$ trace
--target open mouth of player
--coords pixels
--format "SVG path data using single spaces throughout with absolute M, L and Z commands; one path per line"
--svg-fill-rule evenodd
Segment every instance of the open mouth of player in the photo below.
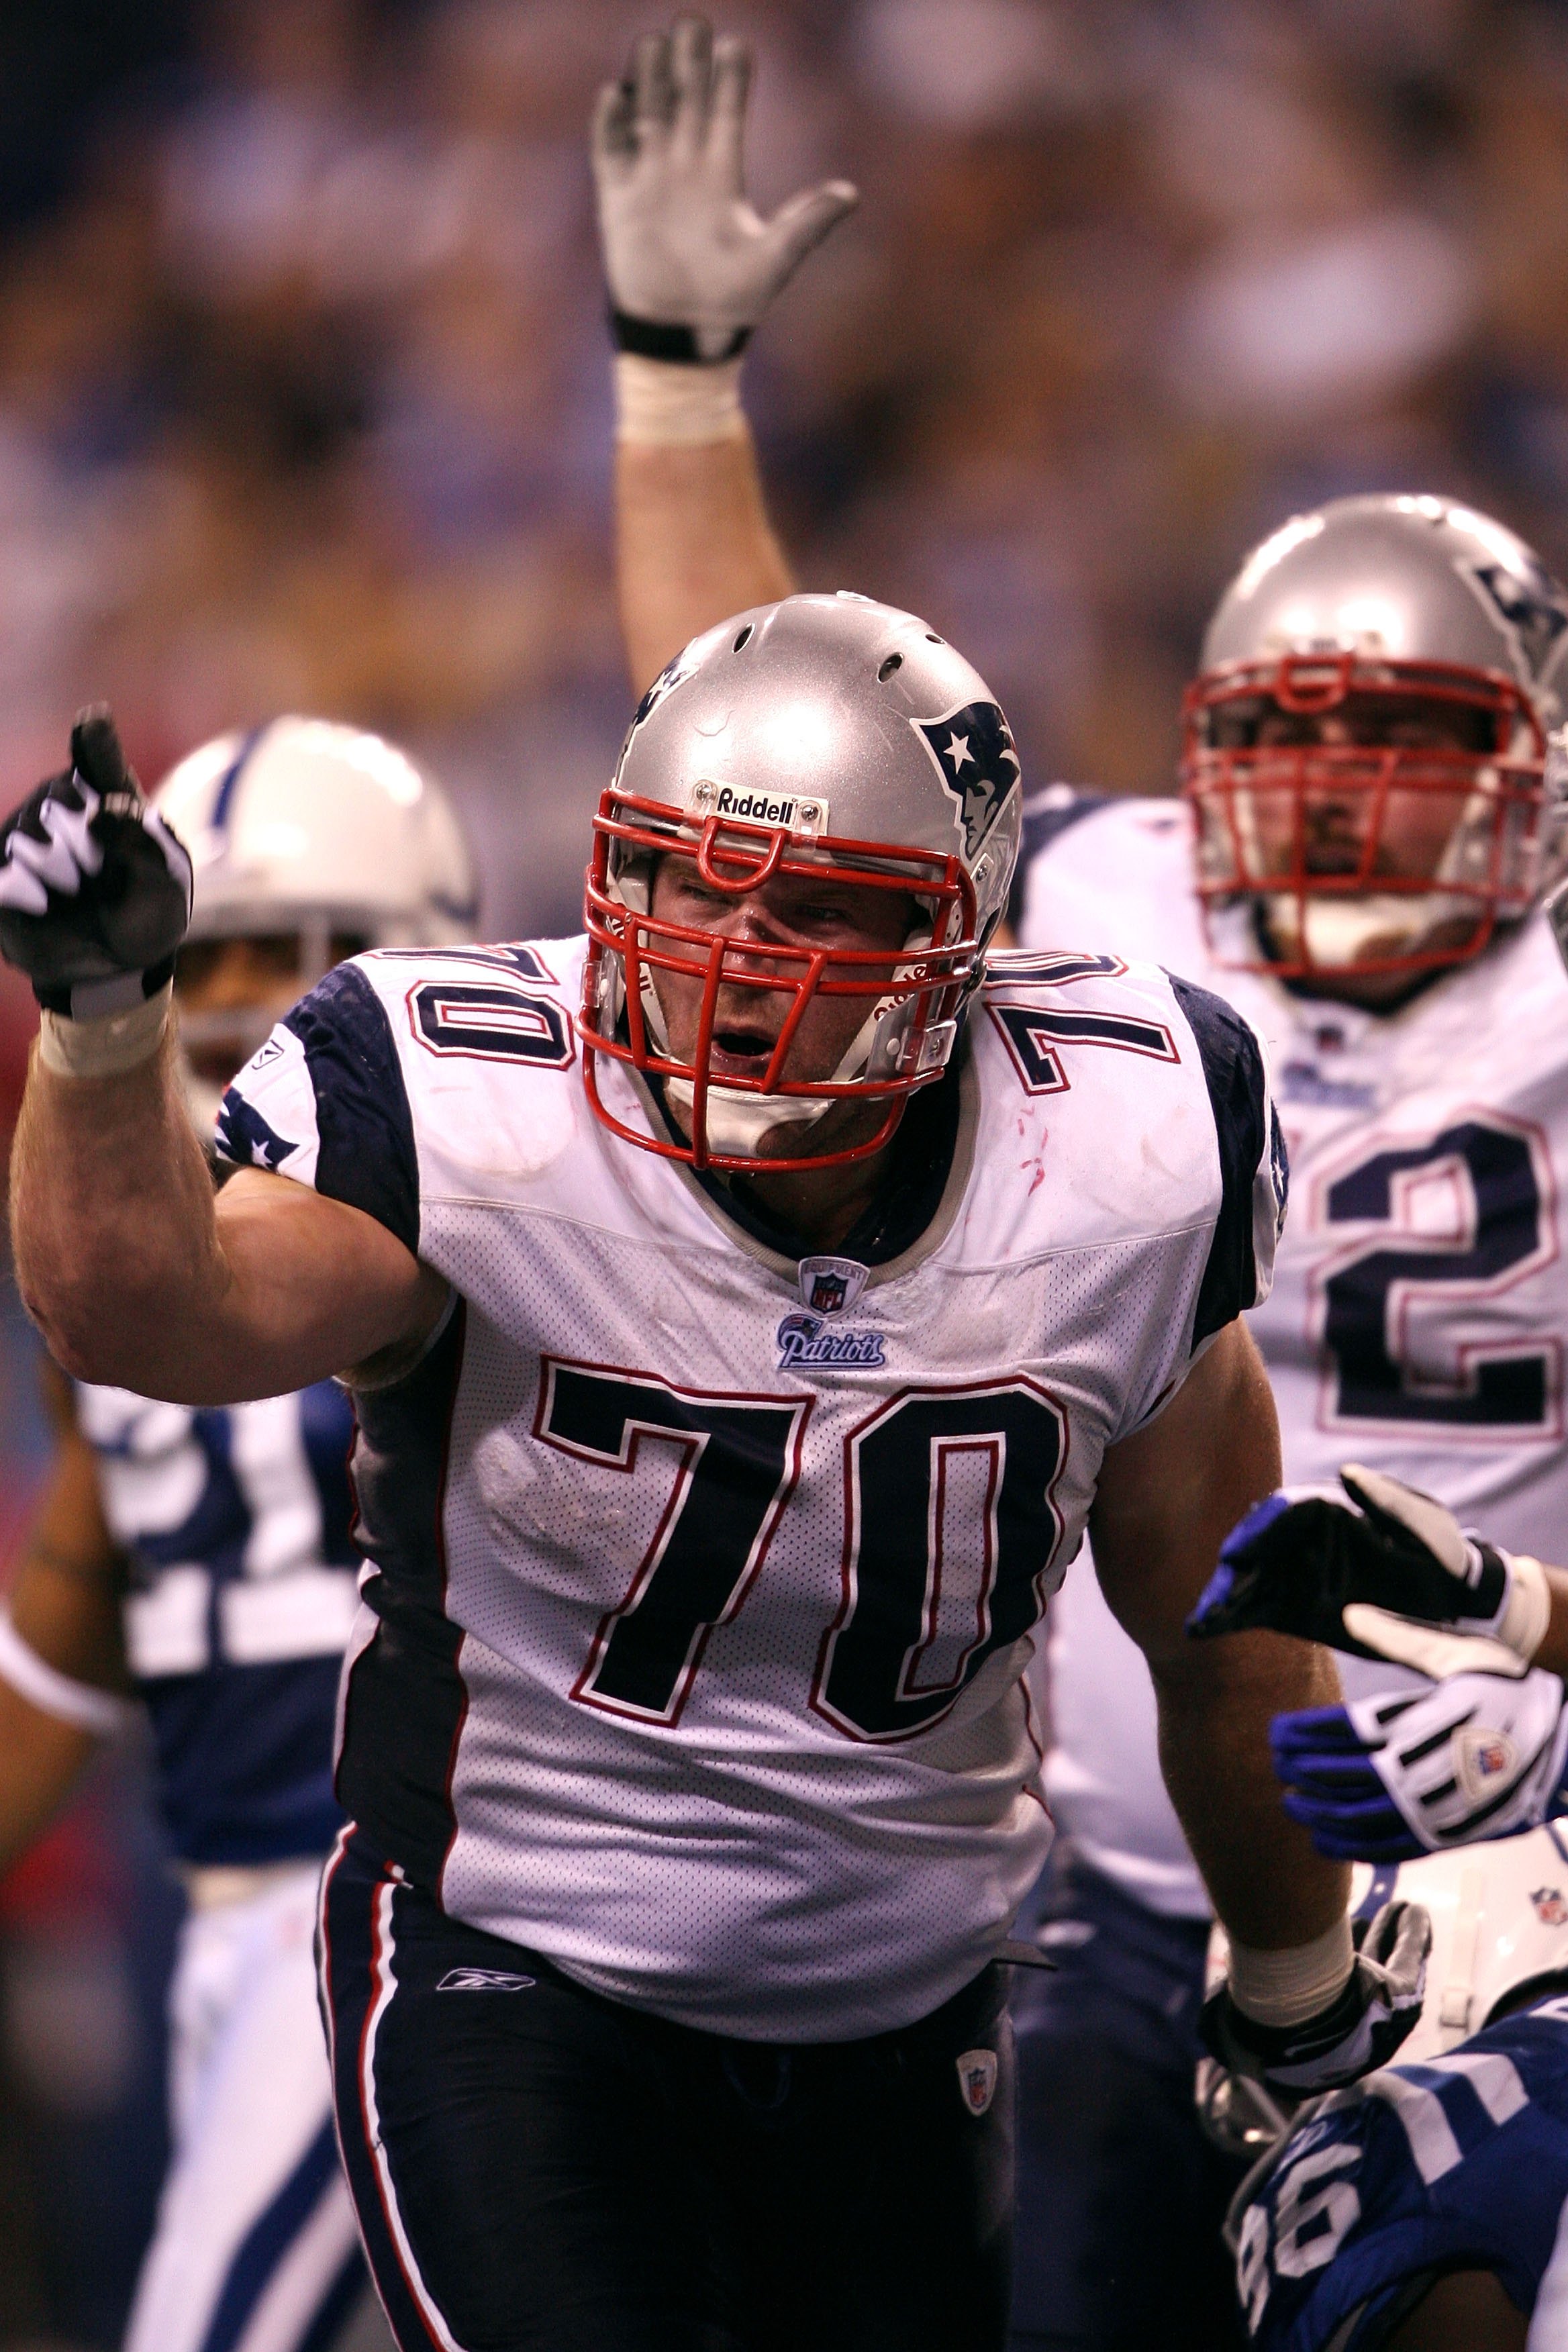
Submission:
M 721 1081 L 735 1078 L 760 1080 L 765 1074 L 776 1043 L 776 1034 L 736 1026 L 717 1027 L 712 1034 L 710 1058 L 710 1077 Z

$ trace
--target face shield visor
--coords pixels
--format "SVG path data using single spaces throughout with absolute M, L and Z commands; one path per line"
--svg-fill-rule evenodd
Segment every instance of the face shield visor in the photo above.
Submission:
M 1466 961 L 1485 949 L 1499 922 L 1518 919 L 1533 902 L 1543 882 L 1544 734 L 1525 693 L 1503 673 L 1342 653 L 1228 664 L 1200 676 L 1184 697 L 1182 789 L 1195 815 L 1195 881 L 1216 961 L 1228 968 L 1268 971 L 1284 979 L 1417 973 Z M 1217 930 L 1212 918 L 1242 901 L 1256 912 L 1247 945 L 1234 926 Z
M 957 1037 L 959 1008 L 982 971 L 973 886 L 959 856 L 822 833 L 820 805 L 797 800 L 793 829 L 701 813 L 701 785 L 690 812 L 609 788 L 599 805 L 584 897 L 588 949 L 581 1023 L 587 1094 L 598 1118 L 625 1141 L 700 1168 L 756 1171 L 840 1165 L 872 1154 L 889 1139 L 910 1092 L 941 1077 Z M 896 945 L 814 947 L 790 939 L 766 911 L 769 886 L 797 881 L 871 890 L 913 904 L 910 920 Z M 657 1084 L 686 1137 L 650 1135 L 619 1118 L 604 1100 L 597 1061 L 603 1055 Z M 737 911 L 721 929 L 653 913 L 656 875 L 670 860 L 696 879 L 719 916 L 729 903 Z M 860 1015 L 834 1066 L 819 1076 L 803 1069 L 816 1008 L 851 1007 Z M 724 1066 L 724 1022 L 745 1018 L 767 1041 L 749 1072 Z M 814 1132 L 846 1107 L 869 1103 L 882 1109 L 870 1132 L 857 1118 L 850 1140 Z M 669 1006 L 684 1001 L 691 1044 L 677 1051 Z

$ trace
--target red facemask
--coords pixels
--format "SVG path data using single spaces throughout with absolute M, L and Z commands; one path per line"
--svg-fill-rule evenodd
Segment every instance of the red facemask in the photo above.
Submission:
M 1229 968 L 1266 970 L 1286 978 L 1417 972 L 1465 961 L 1482 951 L 1499 921 L 1525 912 L 1540 886 L 1545 740 L 1538 717 L 1519 685 L 1500 672 L 1340 653 L 1227 664 L 1199 676 L 1184 696 L 1182 789 L 1196 817 L 1196 886 L 1217 962 Z M 1446 742 L 1418 746 L 1354 740 L 1355 700 L 1368 697 L 1396 724 L 1401 703 L 1424 723 L 1444 714 L 1486 749 Z M 1343 708 L 1352 741 L 1226 745 L 1215 739 L 1259 713 L 1317 721 Z M 1239 898 L 1263 902 L 1249 953 L 1215 936 L 1210 915 Z M 1360 935 L 1357 952 L 1326 953 L 1325 943 Z
M 588 1096 L 595 1114 L 612 1132 L 645 1150 L 693 1165 L 753 1172 L 846 1164 L 877 1151 L 891 1138 L 909 1094 L 942 1076 L 953 1044 L 958 1006 L 980 970 L 974 892 L 960 859 L 938 853 L 825 835 L 807 844 L 779 829 L 712 816 L 699 821 L 663 803 L 626 795 L 611 786 L 599 803 L 585 891 L 585 924 L 590 941 L 580 1023 Z M 918 898 L 929 914 L 931 945 L 829 950 L 738 940 L 659 918 L 629 904 L 623 894 L 628 872 L 650 877 L 656 860 L 689 860 L 706 888 L 741 898 L 781 875 L 872 887 Z M 710 1066 L 719 992 L 731 986 L 790 1000 L 765 1069 L 758 1076 L 711 1078 Z M 856 998 L 878 1023 L 870 1040 L 851 1049 L 858 1067 L 823 1079 L 786 1078 L 784 1070 L 807 1010 L 817 998 Z M 596 1064 L 601 1054 L 665 1083 L 689 1112 L 690 1140 L 650 1135 L 618 1118 L 603 1102 Z M 767 1156 L 739 1147 L 724 1129 L 784 1127 L 792 1121 L 804 1146 L 810 1126 L 844 1100 L 880 1100 L 886 1112 L 871 1137 L 837 1149 Z M 650 981 L 660 971 L 701 984 L 696 1045 L 689 1061 L 670 1053 Z

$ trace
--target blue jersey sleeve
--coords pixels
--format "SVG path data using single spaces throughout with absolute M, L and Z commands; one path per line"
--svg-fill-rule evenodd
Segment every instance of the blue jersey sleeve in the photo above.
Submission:
M 1283 1228 L 1288 1188 L 1288 1167 L 1283 1139 L 1274 1108 L 1260 1043 L 1247 1022 L 1221 998 L 1172 973 L 1170 983 L 1197 1044 L 1215 1123 L 1221 1174 L 1221 1205 L 1197 1301 L 1193 1339 L 1194 1350 L 1243 1312 L 1264 1302 L 1271 1287 L 1275 1248 Z
M 364 973 L 351 962 L 336 968 L 287 1015 L 230 1087 L 219 1114 L 216 1140 L 221 1159 L 279 1171 L 373 1215 L 416 1254 L 420 1229 L 417 1159 L 408 1098 L 385 1011 Z

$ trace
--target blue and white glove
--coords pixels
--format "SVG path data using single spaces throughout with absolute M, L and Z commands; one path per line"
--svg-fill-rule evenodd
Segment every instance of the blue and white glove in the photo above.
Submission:
M 1309 1829 L 1318 1851 L 1334 1859 L 1392 1862 L 1529 1830 L 1564 1809 L 1561 1795 L 1568 1753 L 1568 1716 L 1563 1683 L 1554 1675 L 1533 1669 L 1520 1678 L 1470 1671 L 1452 1675 L 1426 1692 L 1386 1692 L 1335 1707 L 1280 1714 L 1271 1727 L 1274 1769 L 1286 1788 L 1284 1810 Z
M 174 957 L 188 923 L 192 898 L 192 861 L 177 836 L 148 804 L 125 761 L 111 718 L 101 705 L 81 710 L 71 732 L 71 768 L 46 781 L 0 824 L 0 954 L 26 974 L 45 1012 L 79 1024 L 127 1013 L 160 995 L 172 979 Z
M 1546 1632 L 1552 1604 L 1545 1572 L 1536 1559 L 1505 1553 L 1462 1526 L 1442 1504 L 1385 1475 L 1347 1464 L 1340 1479 L 1351 1502 L 1310 1490 L 1275 1494 L 1255 1507 L 1226 1538 L 1216 1570 L 1186 1625 L 1189 1634 L 1201 1639 L 1257 1626 L 1297 1635 L 1363 1657 L 1394 1661 L 1436 1678 L 1468 1669 L 1516 1676 L 1525 1674 Z
M 1204 2043 L 1223 2066 L 1297 2100 L 1338 2088 L 1390 2062 L 1420 2019 L 1432 1930 L 1429 1916 L 1420 1905 L 1396 1899 L 1384 1905 L 1369 1923 L 1355 1922 L 1356 1954 L 1349 1979 L 1330 2007 L 1298 2025 L 1278 2027 L 1260 2024 L 1237 2006 L 1226 1983 L 1209 1997 L 1201 2014 L 1200 2030 Z
M 797 194 L 764 220 L 745 194 L 742 148 L 752 57 L 743 41 L 714 37 L 705 21 L 685 17 L 669 33 L 647 34 L 636 46 L 625 79 L 601 89 L 592 128 L 592 153 L 615 339 L 620 351 L 657 360 L 712 364 L 737 357 L 766 310 L 805 257 L 859 200 L 851 184 L 833 179 Z

